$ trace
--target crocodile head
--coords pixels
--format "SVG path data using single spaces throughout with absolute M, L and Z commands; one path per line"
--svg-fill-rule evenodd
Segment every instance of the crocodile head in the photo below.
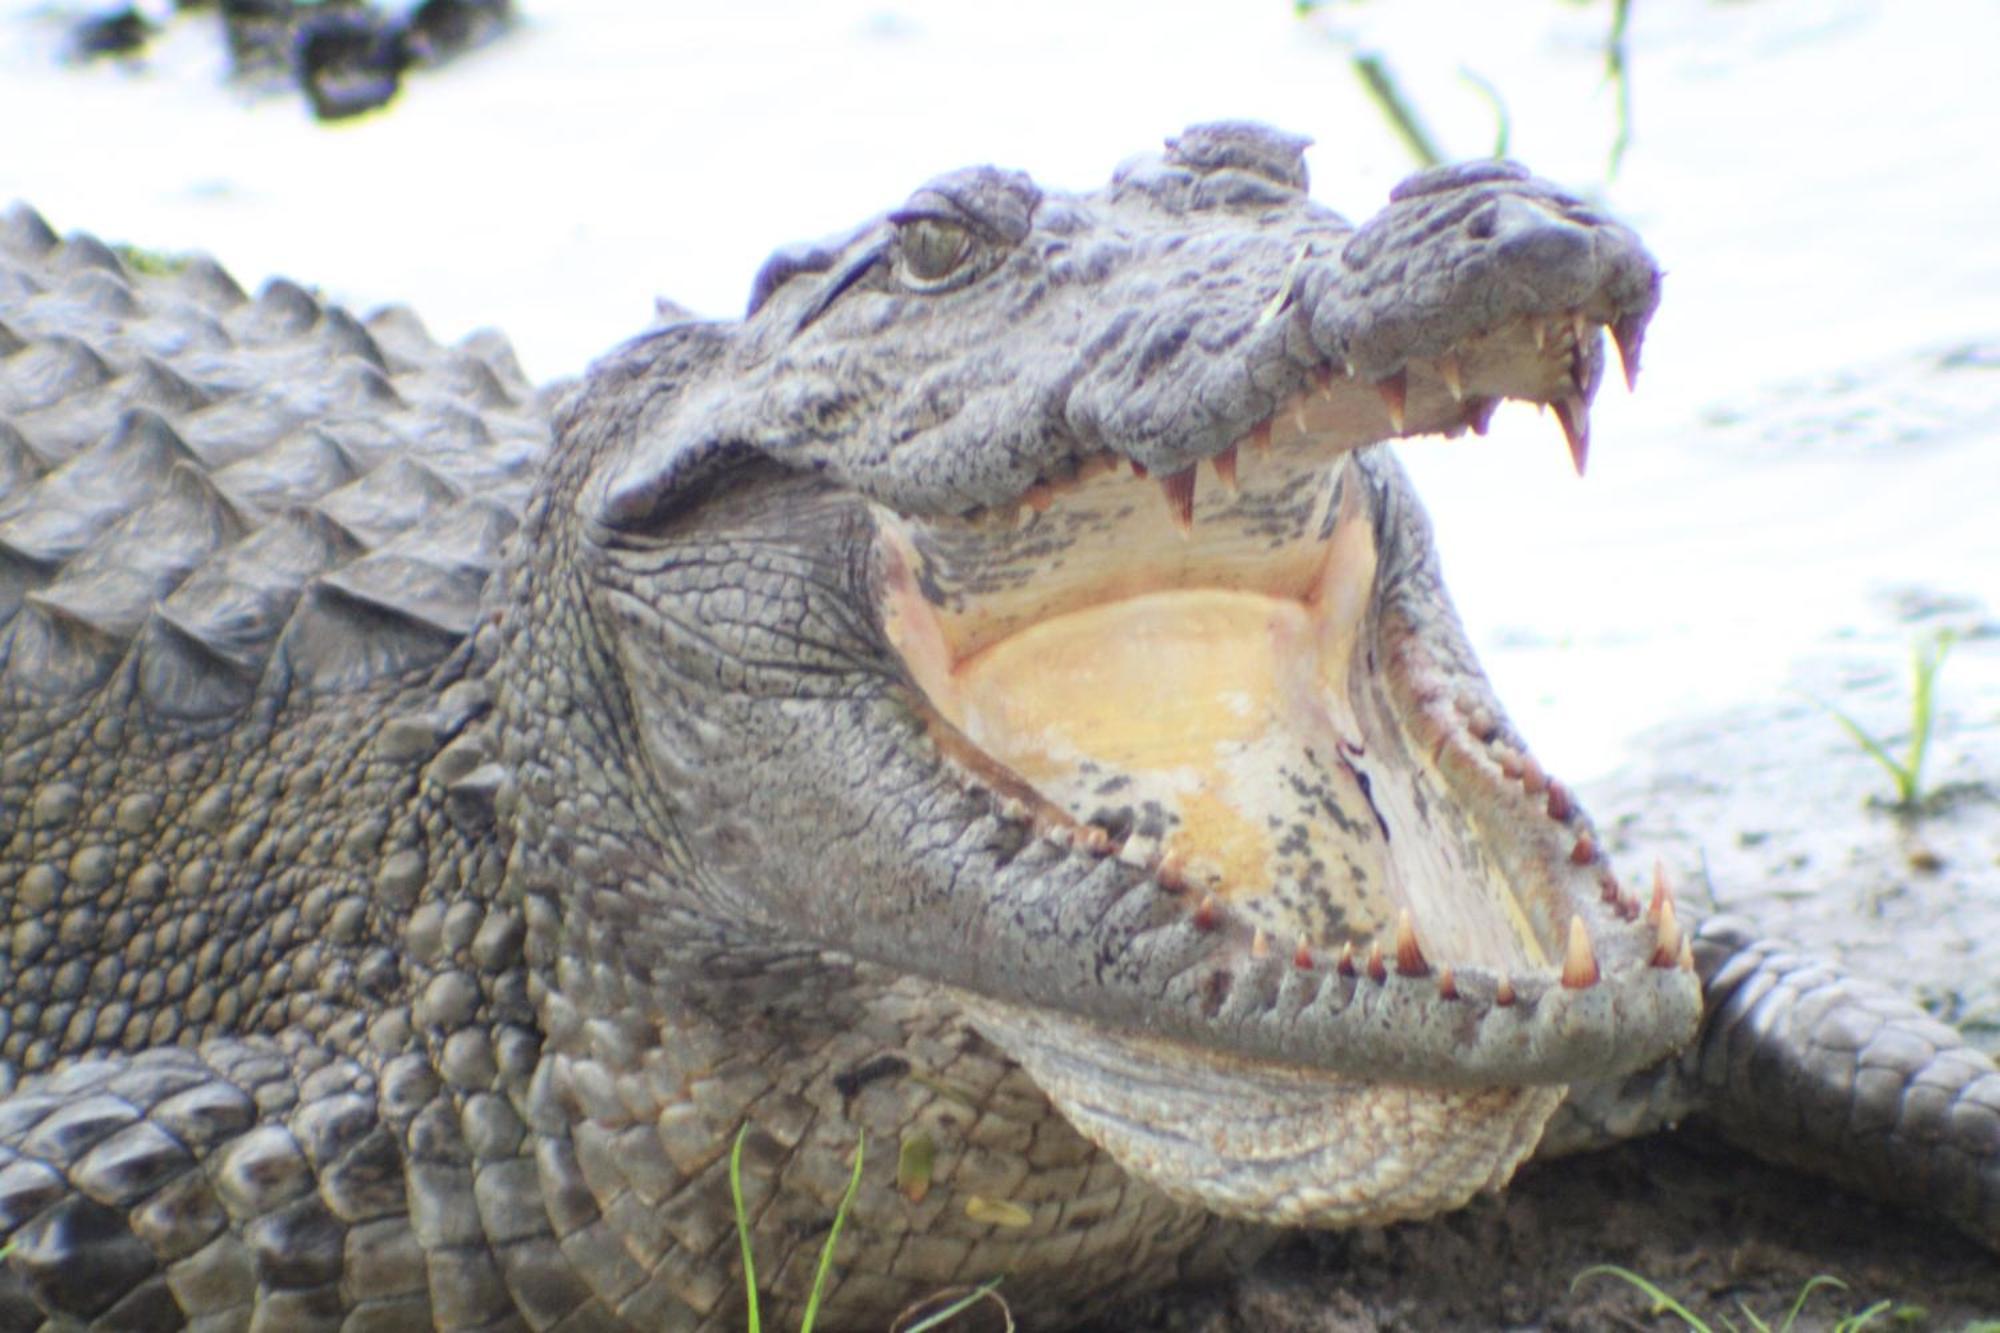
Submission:
M 1023 175 L 984 167 L 943 176 L 851 235 L 779 254 L 760 275 L 744 322 L 671 326 L 611 357 L 568 409 L 563 434 L 579 458 L 527 516 L 582 583 L 646 780 L 649 849 L 624 849 L 620 882 L 580 896 L 572 934 L 627 971 L 663 975 L 696 937 L 714 958 L 761 940 L 886 966 L 946 989 L 1085 1133 L 1162 1190 L 1222 1212 L 1276 1221 L 1335 1223 L 1428 1214 L 1502 1182 L 1534 1145 L 1566 1082 L 1654 1063 L 1691 1037 L 1700 1001 L 1670 898 L 1642 902 L 1612 877 L 1577 801 L 1533 759 L 1491 694 L 1443 591 L 1426 521 L 1384 439 L 1482 429 L 1502 397 L 1552 405 L 1580 469 L 1607 327 L 1630 370 L 1658 294 L 1658 271 L 1630 231 L 1507 163 L 1440 169 L 1413 178 L 1359 231 L 1307 198 L 1302 141 L 1254 126 L 1199 126 L 1089 196 L 1045 193 Z

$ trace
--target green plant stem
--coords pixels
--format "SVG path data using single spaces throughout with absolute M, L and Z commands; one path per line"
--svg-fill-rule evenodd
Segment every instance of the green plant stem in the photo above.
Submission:
M 1356 53 L 1352 58 L 1352 65 L 1370 96 L 1376 103 L 1420 166 L 1431 167 L 1443 162 L 1443 156 L 1430 135 L 1418 118 L 1414 109 L 1402 95 L 1384 60 L 1378 54 Z
M 862 1174 L 866 1135 L 858 1137 L 854 1162 L 849 1181 L 820 1254 L 811 1291 L 801 1324 L 800 1333 L 812 1333 L 833 1260 L 836 1244 L 857 1193 Z
M 1886 745 L 1843 710 L 1830 703 L 1807 696 L 1845 730 L 1855 742 L 1891 776 L 1896 790 L 1895 808 L 1906 813 L 1917 813 L 1923 801 L 1922 772 L 1936 720 L 1936 681 L 1946 657 L 1957 636 L 1947 628 L 1913 644 L 1910 738 L 1905 757 L 1901 761 L 1890 753 Z
M 1014 1328 L 1013 1319 L 1004 1302 L 995 1294 L 1002 1278 L 995 1275 L 950 1304 L 925 1316 L 915 1324 L 896 1330 L 896 1333 L 929 1333 L 983 1300 L 991 1298 L 1000 1303 L 1006 1329 L 1010 1331 Z
M 741 1183 L 741 1155 L 750 1126 L 747 1119 L 739 1128 L 730 1153 L 728 1173 L 740 1245 L 747 1297 L 747 1327 L 750 1333 L 762 1333 L 750 1228 Z
M 1609 155 L 1608 176 L 1616 178 L 1631 139 L 1632 114 L 1628 30 L 1630 0 L 1612 0 L 1612 22 L 1606 45 L 1606 77 L 1613 84 L 1617 105 L 1616 119 L 1617 129 Z

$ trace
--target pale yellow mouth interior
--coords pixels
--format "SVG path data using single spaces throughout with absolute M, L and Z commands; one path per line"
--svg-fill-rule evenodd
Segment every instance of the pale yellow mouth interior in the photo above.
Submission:
M 1140 863 L 1166 861 L 1197 893 L 1231 903 L 1286 947 L 1390 946 L 1401 912 L 1410 912 L 1426 956 L 1511 969 L 1547 962 L 1500 871 L 1467 852 L 1478 839 L 1430 824 L 1453 807 L 1427 755 L 1413 754 L 1375 689 L 1359 678 L 1376 571 L 1375 534 L 1350 486 L 1303 597 L 1235 587 L 1160 588 L 1075 607 L 956 656 L 913 575 L 917 555 L 905 545 L 891 562 L 885 620 L 894 641 L 942 718 L 1077 821 L 1097 824 L 1124 841 L 1122 856 Z
M 1226 893 L 1273 882 L 1278 861 L 1274 832 L 1256 812 L 1278 807 L 1281 794 L 1270 790 L 1280 773 L 1311 773 L 1321 781 L 1337 780 L 1327 764 L 1345 746 L 1359 745 L 1357 727 L 1325 706 L 1331 696 L 1312 679 L 1329 660 L 1314 650 L 1318 627 L 1305 606 L 1249 593 L 1198 590 L 1145 595 L 1040 623 L 973 657 L 956 674 L 960 726 L 969 737 L 1071 812 L 1099 807 L 1134 811 L 1129 827 L 1149 801 L 1173 827 L 1151 835 L 1177 854 L 1181 869 L 1194 883 Z

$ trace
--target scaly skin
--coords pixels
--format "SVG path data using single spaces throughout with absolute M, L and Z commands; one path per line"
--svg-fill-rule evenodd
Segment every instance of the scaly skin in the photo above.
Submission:
M 4 810 L 0 1140 L 0 1327 L 730 1328 L 743 1322 L 726 1160 L 739 1131 L 767 1316 L 794 1323 L 858 1141 L 868 1152 L 822 1327 L 874 1327 L 937 1287 L 1003 1273 L 1018 1317 L 1049 1328 L 1167 1279 L 1238 1264 L 1277 1222 L 1329 1225 L 1437 1212 L 1504 1181 L 1574 1086 L 1549 1146 L 1633 1133 L 1693 1110 L 1901 1198 L 1942 1190 L 1947 1216 L 1991 1244 L 2000 1239 L 2000 1074 L 1900 1001 L 1787 960 L 1725 921 L 1691 933 L 1609 876 L 1582 811 L 1526 754 L 1456 627 L 1419 507 L 1381 437 L 1478 427 L 1499 395 L 1553 403 L 1581 462 L 1604 325 L 1635 358 L 1658 278 L 1632 233 L 1517 170 L 1488 165 L 1420 176 L 1360 233 L 1306 199 L 1299 142 L 1250 126 L 1200 127 L 1091 196 L 1047 196 L 1013 172 L 954 172 L 844 240 L 775 257 L 741 323 L 679 323 L 613 352 L 551 414 L 491 337 L 438 349 L 403 311 L 359 323 L 284 283 L 250 302 L 209 262 L 140 280 L 88 237 L 60 242 L 23 210 L 0 232 L 0 812 Z M 1043 760 L 1044 732 L 994 730 L 987 713 L 1046 706 L 1088 746 L 1122 746 L 1149 721 L 1086 670 L 1125 643 L 1243 607 L 1217 642 L 1237 675 L 1277 672 L 1275 745 L 1232 810 L 1254 831 L 1206 841 L 1172 773 L 1202 757 Z M 1081 625 L 1085 684 L 1020 685 L 992 662 Z M 1154 655 L 1168 706 L 1198 694 L 1180 642 Z

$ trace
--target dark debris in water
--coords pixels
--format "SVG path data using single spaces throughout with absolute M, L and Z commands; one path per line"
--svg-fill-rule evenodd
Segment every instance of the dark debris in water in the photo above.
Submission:
M 71 30 L 71 50 L 78 59 L 131 55 L 140 51 L 157 30 L 147 19 L 130 6 L 89 15 L 76 21 Z
M 69 49 L 72 58 L 143 60 L 148 45 L 169 21 L 196 13 L 213 15 L 223 22 L 234 77 L 246 83 L 292 85 L 305 94 L 318 118 L 331 122 L 383 107 L 396 96 L 406 71 L 439 65 L 504 33 L 515 18 L 512 0 L 425 0 L 417 4 L 380 4 L 349 0 L 176 0 L 171 15 L 159 4 L 96 9 L 70 22 Z

